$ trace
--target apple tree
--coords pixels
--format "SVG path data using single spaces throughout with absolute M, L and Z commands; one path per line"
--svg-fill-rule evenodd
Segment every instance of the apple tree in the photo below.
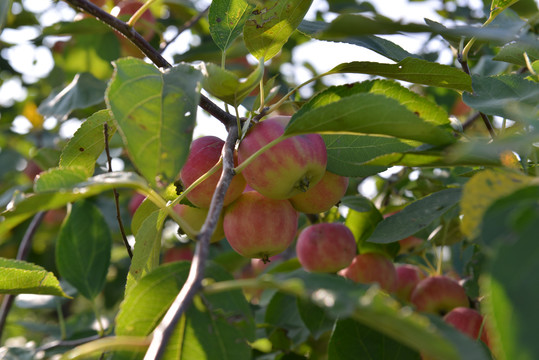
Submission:
M 0 357 L 7 359 L 329 359 L 478 359 L 539 359 L 537 332 L 539 296 L 537 226 L 539 222 L 539 126 L 539 11 L 534 0 L 406 1 L 402 13 L 411 13 L 419 6 L 435 7 L 437 18 L 412 21 L 382 15 L 376 2 L 347 0 L 146 0 L 61 0 L 50 2 L 3 0 L 0 4 L 0 206 Z M 299 62 L 298 54 L 312 45 L 321 49 L 314 57 Z M 355 49 L 366 55 L 344 62 L 339 57 Z M 408 39 L 420 44 L 415 51 L 403 47 Z

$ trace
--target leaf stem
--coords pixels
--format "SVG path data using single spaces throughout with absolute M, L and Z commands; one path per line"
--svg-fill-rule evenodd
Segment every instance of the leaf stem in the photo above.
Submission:
M 72 360 L 86 358 L 90 355 L 103 352 L 117 350 L 138 351 L 144 351 L 148 346 L 150 342 L 149 337 L 121 336 L 117 336 L 113 337 L 105 337 L 86 343 L 71 350 L 64 354 L 61 359 L 64 360 Z
M 284 140 L 285 140 L 291 136 L 288 136 L 282 135 L 264 146 L 257 151 L 240 164 L 234 169 L 236 174 L 240 173 L 252 162 L 259 156 L 267 150 L 277 144 Z
M 284 102 L 288 100 L 289 97 L 302 87 L 327 75 L 331 75 L 331 71 L 328 71 L 328 72 L 318 75 L 308 80 L 297 86 L 290 91 L 282 98 L 276 103 L 270 107 L 270 109 L 266 111 L 266 115 L 267 114 L 271 113 L 280 107 Z
M 149 7 L 157 0 L 147 0 L 131 17 L 128 21 L 127 24 L 132 27 L 134 27 L 137 21 L 138 21 L 145 11 L 149 9 Z

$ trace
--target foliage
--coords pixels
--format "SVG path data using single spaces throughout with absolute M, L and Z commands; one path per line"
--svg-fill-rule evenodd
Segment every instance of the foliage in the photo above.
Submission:
M 213 0 L 206 10 L 197 1 L 146 1 L 155 20 L 133 17 L 133 29 L 112 15 L 117 0 L 62 0 L 38 10 L 19 0 L 0 3 L 0 300 L 0 357 L 9 359 L 68 358 L 141 359 L 157 345 L 166 346 L 157 357 L 165 359 L 421 359 L 539 359 L 539 344 L 535 341 L 539 295 L 536 230 L 539 219 L 538 165 L 539 73 L 539 11 L 534 0 L 484 0 L 481 9 L 456 0 L 439 1 L 438 19 L 419 23 L 387 18 L 378 12 L 376 2 L 307 0 Z M 415 311 L 413 306 L 372 284 L 357 284 L 337 274 L 315 274 L 302 270 L 293 246 L 263 266 L 237 255 L 225 239 L 208 245 L 223 207 L 222 198 L 233 174 L 240 174 L 244 166 L 233 163 L 232 151 L 254 123 L 276 114 L 292 116 L 279 140 L 298 135 L 320 133 L 327 147 L 327 170 L 348 178 L 350 184 L 340 203 L 322 214 L 300 214 L 298 232 L 316 222 L 342 222 L 353 231 L 359 253 L 380 252 L 396 264 L 416 264 L 429 275 L 446 274 L 461 280 L 474 307 L 484 314 L 490 342 L 488 347 L 445 324 L 439 316 Z M 194 240 L 183 234 L 196 232 L 173 208 L 178 203 L 190 205 L 178 180 L 196 130 L 209 128 L 201 108 L 221 122 L 228 137 L 221 161 L 199 180 L 221 170 L 223 174 L 205 223 Z M 299 64 L 294 55 L 311 42 L 329 49 L 360 47 L 376 53 L 381 60 L 341 62 L 332 52 Z M 423 39 L 418 51 L 405 50 L 393 35 Z M 306 82 L 287 74 L 287 68 L 311 73 Z M 319 59 L 333 55 L 334 67 L 320 70 Z M 26 47 L 35 58 L 33 67 L 17 52 Z M 171 254 L 179 249 L 190 255 L 169 265 Z M 147 198 L 138 208 L 130 202 L 142 195 Z M 159 342 L 164 328 L 170 336 L 167 344 Z M 406 249 L 408 239 L 421 243 Z M 16 39 L 31 34 L 25 44 Z M 50 68 L 38 74 L 50 58 Z M 185 43 L 178 49 L 176 36 Z

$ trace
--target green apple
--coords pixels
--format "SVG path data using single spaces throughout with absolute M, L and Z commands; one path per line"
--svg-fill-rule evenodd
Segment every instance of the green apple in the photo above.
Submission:
M 179 204 L 174 207 L 174 211 L 190 225 L 193 230 L 198 232 L 202 227 L 208 214 L 208 210 L 194 207 L 187 205 L 183 204 Z M 213 243 L 218 241 L 224 238 L 223 221 L 223 216 L 221 213 L 218 223 L 214 232 L 210 239 L 210 242 Z M 196 233 L 191 233 L 184 230 L 186 229 L 180 229 L 191 239 L 196 241 Z

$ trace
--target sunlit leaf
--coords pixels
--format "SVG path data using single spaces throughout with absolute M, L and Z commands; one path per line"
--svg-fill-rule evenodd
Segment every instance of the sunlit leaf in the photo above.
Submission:
M 138 59 L 124 58 L 115 62 L 115 73 L 107 91 L 107 101 L 129 153 L 130 158 L 143 176 L 153 185 L 173 183 L 186 159 L 195 123 L 197 107 L 199 101 L 201 73 L 188 65 L 180 64 L 170 69 L 163 71 Z
M 110 261 L 112 243 L 112 239 L 109 228 L 99 209 L 87 201 L 74 203 L 68 216 L 61 228 L 58 237 L 56 247 L 56 262 L 60 274 L 84 296 L 89 299 L 94 299 L 99 293 L 104 285 Z
M 60 190 L 72 187 L 86 180 L 88 176 L 84 168 L 76 167 L 70 168 L 53 168 L 39 174 L 35 181 L 34 190 L 36 193 Z
M 3 1 L 0 5 L 0 31 L 3 29 L 6 22 L 8 16 L 10 12 L 13 0 L 6 0 L 8 1 Z
M 292 33 L 302 21 L 313 0 L 264 0 L 252 13 L 253 15 L 248 19 L 244 27 L 244 41 L 250 53 L 258 59 L 270 60 L 279 52 Z
M 107 110 L 102 110 L 95 113 L 82 123 L 80 127 L 66 145 L 62 151 L 59 165 L 61 168 L 82 167 L 86 170 L 87 177 L 93 175 L 97 159 L 103 152 L 105 148 L 105 142 L 104 129 L 105 123 L 108 127 L 109 142 L 115 132 L 116 128 L 109 111 Z
M 42 267 L 31 263 L 10 259 L 0 257 L 0 294 L 30 294 L 51 295 L 67 297 L 53 273 L 46 270 Z
M 225 51 L 235 39 L 242 33 L 244 24 L 245 24 L 255 6 L 244 0 L 218 0 L 212 2 L 210 6 L 208 17 L 210 25 L 210 32 L 214 41 L 221 50 Z

